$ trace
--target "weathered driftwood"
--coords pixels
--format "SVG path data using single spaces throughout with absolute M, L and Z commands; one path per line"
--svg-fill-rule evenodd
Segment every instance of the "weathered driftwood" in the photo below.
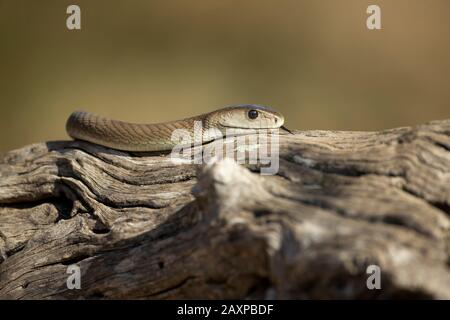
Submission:
M 221 161 L 209 166 L 173 163 L 168 155 L 149 154 L 139 155 L 116 151 L 80 141 L 41 143 L 10 152 L 0 157 L 0 297 L 13 299 L 58 298 L 312 298 L 450 298 L 450 119 L 410 128 L 401 128 L 379 132 L 346 132 L 312 131 L 280 136 L 280 171 L 275 177 L 257 174 L 258 166 L 248 168 L 229 161 Z M 368 290 L 366 267 L 372 263 L 381 267 L 381 290 Z M 68 265 L 77 264 L 81 269 L 81 289 L 69 290 L 66 285 Z

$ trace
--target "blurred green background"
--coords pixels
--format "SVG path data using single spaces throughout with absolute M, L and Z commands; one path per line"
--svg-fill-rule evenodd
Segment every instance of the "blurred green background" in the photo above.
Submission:
M 68 138 L 64 131 L 65 120 L 73 110 L 81 109 L 128 121 L 141 122 L 159 122 L 194 115 L 232 104 L 255 103 L 273 106 L 285 115 L 288 128 L 300 129 L 374 130 L 415 124 L 435 119 L 450 118 L 450 0 L 337 1 L 313 0 L 238 0 L 175 0 L 159 1 L 137 0 L 126 1 L 0 0 L 0 152 L 35 142 Z M 366 9 L 369 4 L 378 4 L 382 11 L 382 30 L 372 32 L 366 28 Z M 66 8 L 70 3 L 81 6 L 82 31 L 69 31 L 66 27 Z

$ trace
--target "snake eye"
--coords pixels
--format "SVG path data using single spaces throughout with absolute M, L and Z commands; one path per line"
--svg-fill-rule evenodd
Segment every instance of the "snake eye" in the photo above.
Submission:
M 253 120 L 254 118 L 255 120 L 258 116 L 258 111 L 256 110 L 251 110 L 249 111 L 248 112 L 248 117 Z

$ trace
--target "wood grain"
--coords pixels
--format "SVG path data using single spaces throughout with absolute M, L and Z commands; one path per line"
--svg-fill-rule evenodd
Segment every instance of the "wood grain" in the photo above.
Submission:
M 298 131 L 293 135 L 280 135 L 280 169 L 276 176 L 258 175 L 259 165 L 241 166 L 229 160 L 218 161 L 207 166 L 173 162 L 167 154 L 136 154 L 117 151 L 80 141 L 65 141 L 34 144 L 0 156 L 0 299 L 107 299 L 128 298 L 157 299 L 194 298 L 215 299 L 273 298 L 277 299 L 326 298 L 360 299 L 383 298 L 450 298 L 450 120 L 430 122 L 424 125 L 374 132 Z M 371 264 L 379 265 L 382 273 L 382 290 L 368 290 L 366 267 Z M 69 290 L 66 285 L 67 267 L 72 264 L 81 266 L 81 290 Z M 193 151 L 201 152 L 214 147 L 218 141 Z

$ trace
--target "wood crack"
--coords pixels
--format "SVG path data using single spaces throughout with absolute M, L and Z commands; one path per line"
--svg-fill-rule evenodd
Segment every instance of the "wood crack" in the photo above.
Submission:
M 112 150 L 82 141 L 61 141 L 36 144 L 0 156 L 0 298 L 17 299 L 86 299 L 159 298 L 202 299 L 211 298 L 236 299 L 253 298 L 295 299 L 299 298 L 342 299 L 408 297 L 450 299 L 450 119 L 408 128 L 391 129 L 380 132 L 296 131 L 294 135 L 279 135 L 279 170 L 276 177 L 259 175 L 259 165 L 244 167 L 227 160 L 217 161 L 207 166 L 171 162 L 167 153 L 129 153 Z M 365 283 L 366 268 L 370 263 L 380 266 L 385 280 L 382 291 L 368 292 Z M 82 268 L 83 290 L 66 290 L 65 283 L 67 265 L 74 263 Z M 219 140 L 193 150 L 200 153 L 205 148 L 219 147 Z

